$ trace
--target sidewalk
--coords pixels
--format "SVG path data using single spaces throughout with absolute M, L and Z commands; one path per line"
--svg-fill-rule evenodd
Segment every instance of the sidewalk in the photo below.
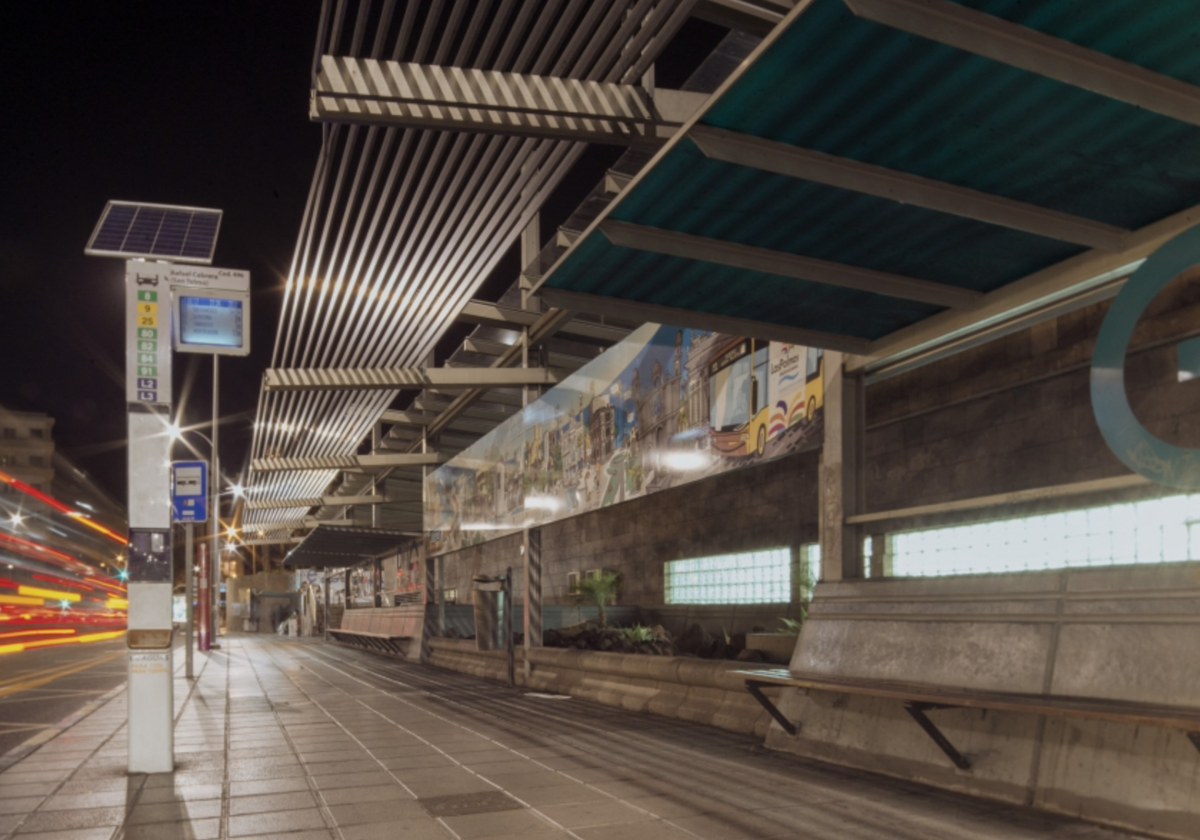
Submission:
M 194 686 L 176 676 L 176 772 L 169 774 L 126 776 L 124 690 L 0 774 L 0 836 L 47 840 L 198 840 L 245 837 L 291 840 L 405 840 L 526 837 L 633 840 L 779 838 L 948 840 L 952 838 L 1122 840 L 1133 835 L 764 751 L 755 739 L 696 725 L 623 711 L 576 699 L 521 694 L 495 682 L 377 657 L 324 643 L 255 636 L 226 637 L 223 650 L 197 657 Z

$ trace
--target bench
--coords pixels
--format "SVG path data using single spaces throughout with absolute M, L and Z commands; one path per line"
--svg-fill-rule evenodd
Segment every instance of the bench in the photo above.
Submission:
M 337 642 L 376 652 L 391 654 L 407 657 L 412 639 L 420 637 L 424 614 L 424 605 L 376 608 L 362 608 L 345 610 L 342 620 L 342 627 L 328 629 L 328 636 Z
M 794 673 L 786 669 L 735 671 L 744 678 L 747 690 L 791 736 L 798 735 L 798 726 L 786 718 L 762 690 L 765 686 L 788 687 L 899 700 L 904 709 L 959 770 L 970 770 L 971 762 L 961 754 L 925 712 L 946 708 L 971 708 L 1159 727 L 1183 731 L 1196 749 L 1200 751 L 1200 708 L 1196 708 L 1071 697 L 1065 697 L 957 689 L 925 684 L 847 678 L 831 679 Z
M 407 652 L 407 643 L 411 637 L 340 628 L 328 630 L 329 634 L 335 641 L 377 651 L 405 656 Z

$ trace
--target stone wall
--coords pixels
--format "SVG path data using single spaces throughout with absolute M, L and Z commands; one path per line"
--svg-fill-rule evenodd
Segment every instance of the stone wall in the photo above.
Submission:
M 887 510 L 1128 474 L 1128 470 L 1108 449 L 1095 422 L 1089 393 L 1089 370 L 1096 336 L 1110 303 L 1104 301 L 867 387 L 866 511 Z M 1173 282 L 1154 302 L 1135 331 L 1126 365 L 1127 390 L 1135 413 L 1151 432 L 1179 445 L 1200 447 L 1200 384 L 1179 385 L 1176 379 L 1176 342 L 1197 332 L 1200 321 L 1200 273 L 1191 273 Z M 1078 500 L 1066 500 L 1057 507 L 1077 505 Z M 1125 492 L 1125 496 L 1145 495 L 1147 491 Z
M 816 541 L 816 452 L 808 452 L 745 468 L 551 524 L 542 527 L 543 597 L 547 604 L 575 602 L 568 592 L 568 573 L 598 569 L 620 572 L 624 580 L 618 603 L 659 606 L 664 602 L 663 565 L 665 561 L 760 549 L 798 546 Z M 499 575 L 510 565 L 514 571 L 514 598 L 523 600 L 521 535 L 516 534 L 446 555 L 446 589 L 457 589 L 459 602 L 469 602 L 472 577 L 482 574 Z M 781 609 L 771 607 L 772 616 Z

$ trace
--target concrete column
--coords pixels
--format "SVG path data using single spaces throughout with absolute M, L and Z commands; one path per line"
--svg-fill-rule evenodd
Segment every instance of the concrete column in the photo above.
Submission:
M 863 563 L 860 528 L 846 525 L 844 519 L 864 510 L 863 464 L 864 460 L 865 392 L 863 379 L 844 376 L 843 354 L 827 351 L 824 355 L 824 441 L 820 469 L 819 498 L 820 507 L 821 581 L 863 577 Z

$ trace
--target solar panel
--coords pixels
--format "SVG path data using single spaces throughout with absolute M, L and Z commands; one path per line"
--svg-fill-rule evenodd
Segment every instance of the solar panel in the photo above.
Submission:
M 182 262 L 211 264 L 222 213 L 218 210 L 116 201 L 109 201 L 85 249 L 88 255 L 155 259 Z

